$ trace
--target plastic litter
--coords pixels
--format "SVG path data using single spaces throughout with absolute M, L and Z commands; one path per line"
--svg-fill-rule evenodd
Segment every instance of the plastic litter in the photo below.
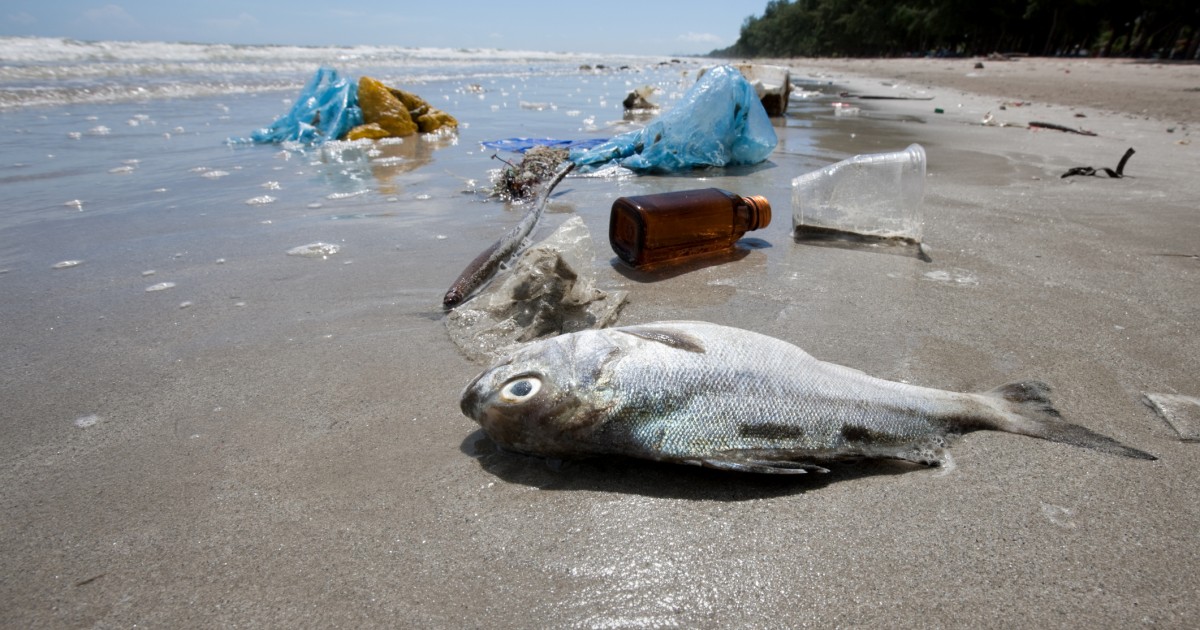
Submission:
M 521 221 L 495 243 L 472 260 L 454 282 L 443 298 L 443 307 L 454 307 L 461 303 L 491 279 L 497 270 L 508 263 L 512 257 L 526 245 L 526 240 L 536 226 L 543 213 L 553 190 L 574 167 L 572 162 L 564 162 L 547 183 L 532 209 L 528 211 Z
M 509 270 L 473 298 L 449 313 L 445 320 L 449 336 L 467 357 L 476 361 L 494 360 L 520 344 L 540 338 L 592 328 L 602 328 L 614 322 L 626 298 L 625 291 L 606 292 L 596 288 L 589 272 L 594 259 L 591 236 L 581 218 L 577 216 L 566 221 L 548 238 L 524 251 Z
M 894 239 L 919 245 L 922 235 L 922 213 L 926 168 L 926 151 L 918 144 L 913 144 L 904 150 L 890 153 L 859 155 L 798 177 L 792 183 L 794 237 L 798 239 L 843 234 L 857 235 L 881 239 Z
M 790 69 L 785 66 L 758 64 L 740 64 L 736 67 L 753 87 L 767 114 L 772 117 L 782 116 L 786 113 L 791 90 Z
M 572 149 L 586 149 L 608 142 L 606 138 L 594 139 L 562 139 L 515 137 L 506 139 L 484 141 L 480 144 L 487 148 L 522 153 L 534 147 L 542 146 L 546 147 Z
M 288 141 L 304 143 L 317 143 L 342 137 L 351 129 L 363 123 L 362 111 L 357 105 L 357 84 L 339 76 L 336 70 L 321 66 L 300 93 L 289 112 L 278 118 L 268 127 L 253 131 L 249 139 L 232 139 L 235 142 L 276 143 Z
M 317 144 L 334 140 L 382 139 L 457 128 L 457 120 L 452 116 L 435 108 L 415 94 L 389 87 L 370 77 L 361 77 L 357 83 L 341 77 L 333 68 L 320 67 L 301 92 L 289 112 L 275 120 L 270 126 L 253 131 L 249 138 L 230 138 L 231 143 L 271 143 L 294 142 L 305 144 Z
M 710 69 L 694 84 L 675 107 L 640 130 L 619 135 L 593 148 L 572 150 L 570 159 L 587 171 L 615 162 L 628 169 L 642 173 L 668 173 L 688 170 L 696 167 L 758 164 L 768 157 L 778 143 L 774 128 L 754 89 L 736 68 L 726 65 Z

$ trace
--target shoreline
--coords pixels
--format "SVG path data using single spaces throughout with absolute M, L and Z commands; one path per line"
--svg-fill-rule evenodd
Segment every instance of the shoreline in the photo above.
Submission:
M 749 62 L 790 66 L 794 71 L 808 75 L 849 74 L 859 78 L 900 83 L 919 88 L 933 87 L 1008 101 L 1020 101 L 1091 109 L 1184 125 L 1200 123 L 1200 64 L 1112 58 L 1061 58 L 1023 57 L 1004 60 L 977 57 L 973 58 L 875 58 L 862 59 L 802 58 L 755 59 Z

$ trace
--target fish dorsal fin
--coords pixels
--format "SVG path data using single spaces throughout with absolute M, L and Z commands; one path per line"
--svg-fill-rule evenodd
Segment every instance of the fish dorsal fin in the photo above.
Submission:
M 673 348 L 696 353 L 704 353 L 706 350 L 701 339 L 685 332 L 667 327 L 650 325 L 642 326 L 628 326 L 613 330 L 651 341 L 664 344 Z

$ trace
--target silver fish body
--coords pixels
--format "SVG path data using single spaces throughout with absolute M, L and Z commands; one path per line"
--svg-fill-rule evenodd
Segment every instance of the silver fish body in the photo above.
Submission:
M 651 324 L 578 332 L 528 344 L 482 373 L 463 390 L 462 413 L 476 420 L 497 444 L 511 450 L 557 458 L 611 454 L 753 472 L 794 473 L 824 469 L 820 464 L 856 458 L 891 458 L 933 465 L 943 462 L 948 439 L 973 430 L 987 429 L 1018 433 L 1142 459 L 1155 457 L 1063 420 L 1048 400 L 1048 386 L 1036 381 L 1015 383 L 982 393 L 960 393 L 921 387 L 871 377 L 860 371 L 816 359 L 794 345 L 762 334 L 703 322 L 660 322 Z

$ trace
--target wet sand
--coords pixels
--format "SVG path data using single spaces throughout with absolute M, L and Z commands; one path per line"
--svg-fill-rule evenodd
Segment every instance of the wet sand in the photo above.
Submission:
M 18 265 L 6 274 L 5 320 L 2 607 L 5 626 L 488 627 L 1189 627 L 1200 613 L 1200 483 L 1196 451 L 1139 400 L 1144 391 L 1200 395 L 1200 227 L 1196 106 L 1151 111 L 1140 95 L 1152 89 L 1195 104 L 1198 67 L 1119 64 L 1099 73 L 1059 60 L 984 61 L 986 74 L 1001 64 L 1015 85 L 1048 86 L 1020 94 L 970 76 L 974 60 L 920 61 L 792 62 L 795 74 L 860 95 L 885 90 L 934 100 L 862 100 L 859 120 L 835 118 L 826 98 L 809 106 L 813 117 L 780 122 L 781 145 L 770 165 L 737 173 L 701 174 L 702 183 L 769 197 L 777 218 L 744 257 L 648 283 L 613 269 L 603 239 L 608 206 L 617 195 L 697 186 L 693 176 L 622 181 L 568 179 L 547 217 L 582 215 L 596 239 L 598 285 L 631 291 L 620 323 L 695 318 L 740 326 L 792 341 L 816 356 L 890 379 L 952 390 L 979 390 L 1031 376 L 1050 382 L 1064 417 L 1159 456 L 1156 462 L 1136 461 L 1008 434 L 972 433 L 951 447 L 955 465 L 938 470 L 883 463 L 841 466 L 829 474 L 783 479 L 614 460 L 553 464 L 498 452 L 458 410 L 458 392 L 481 368 L 457 354 L 440 321 L 439 298 L 464 264 L 507 226 L 474 217 L 437 229 L 403 213 L 420 205 L 402 200 L 386 214 L 322 229 L 349 241 L 329 262 L 273 255 L 312 239 L 311 228 L 271 236 L 270 256 L 244 265 L 225 251 L 250 252 L 240 239 L 192 246 L 170 275 L 159 261 L 156 277 L 126 279 L 126 295 L 95 284 L 100 275 L 49 276 L 73 289 L 59 292 Z M 788 181 L 801 171 L 851 154 L 901 148 L 920 141 L 929 157 L 925 236 L 931 262 L 896 251 L 868 251 L 792 243 Z M 1114 166 L 1128 147 L 1136 148 L 1123 179 L 1058 177 L 1071 166 Z M 455 207 L 456 187 L 416 171 L 400 182 Z M 1090 129 L 1096 136 L 977 124 L 990 111 L 998 123 L 1044 121 Z M 1063 79 L 1062 65 L 1102 88 L 1080 88 Z M 41 274 L 102 274 L 103 262 L 77 268 Z M 141 288 L 170 278 L 180 287 L 147 295 Z M 204 288 L 199 298 L 183 294 L 187 281 Z

